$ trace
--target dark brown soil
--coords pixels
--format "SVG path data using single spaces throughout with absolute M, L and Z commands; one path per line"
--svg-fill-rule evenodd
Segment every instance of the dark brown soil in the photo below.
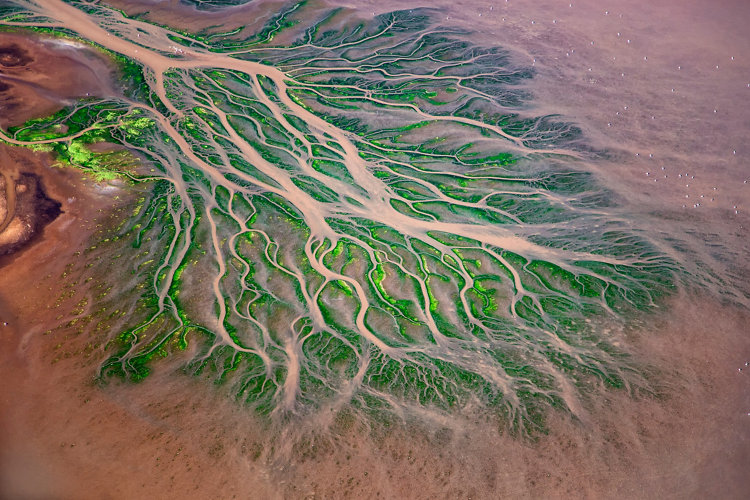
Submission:
M 14 43 L 10 43 L 12 44 L 0 45 L 0 66 L 7 67 L 25 66 L 34 60 L 28 52 Z
M 12 253 L 30 242 L 39 235 L 44 226 L 56 219 L 61 212 L 61 203 L 48 197 L 38 175 L 31 173 L 22 172 L 15 183 L 16 197 L 16 203 L 14 216 L 23 228 L 11 242 L 0 242 L 0 256 Z

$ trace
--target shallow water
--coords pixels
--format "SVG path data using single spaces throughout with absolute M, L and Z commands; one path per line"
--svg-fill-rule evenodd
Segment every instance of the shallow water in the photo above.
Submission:
M 402 4 L 262 4 L 209 13 L 161 5 L 145 18 L 129 18 L 100 4 L 21 4 L 3 20 L 4 25 L 57 27 L 122 56 L 122 96 L 92 97 L 53 115 L 2 132 L 8 143 L 46 149 L 84 170 L 101 196 L 114 188 L 117 211 L 109 216 L 92 214 L 87 240 L 68 245 L 42 267 L 47 277 L 21 300 L 5 297 L 16 310 L 8 345 L 18 345 L 3 364 L 6 374 L 24 369 L 61 390 L 5 408 L 8 448 L 58 479 L 45 486 L 14 480 L 10 492 L 58 491 L 62 497 L 105 492 L 109 465 L 97 463 L 87 474 L 63 462 L 89 468 L 104 446 L 122 446 L 144 430 L 149 437 L 123 453 L 140 475 L 109 491 L 114 497 L 195 487 L 203 496 L 245 494 L 259 487 L 269 496 L 591 496 L 681 496 L 714 492 L 739 499 L 748 457 L 748 385 L 742 368 L 750 356 L 742 325 L 747 313 L 747 152 L 742 140 L 748 113 L 736 104 L 747 89 L 741 4 L 701 14 L 701 6 L 591 5 L 581 2 L 450 4 L 403 10 Z M 21 446 L 25 414 L 54 415 L 52 400 L 75 392 L 66 428 Z M 37 245 L 6 266 L 5 287 L 17 290 L 19 270 L 45 251 Z M 93 428 L 82 450 L 50 451 L 55 435 L 75 440 L 84 424 Z M 135 156 L 100 157 L 87 146 L 100 140 L 125 145 Z M 34 314 L 46 296 L 57 310 Z M 244 15 L 256 19 L 246 30 L 234 30 Z M 190 22 L 181 26 L 173 18 L 183 9 Z M 117 6 L 134 13 L 143 5 L 125 2 Z M 16 375 L 19 399 L 27 385 Z M 216 21 L 227 16 L 226 35 Z M 688 428 L 701 431 L 684 441 Z

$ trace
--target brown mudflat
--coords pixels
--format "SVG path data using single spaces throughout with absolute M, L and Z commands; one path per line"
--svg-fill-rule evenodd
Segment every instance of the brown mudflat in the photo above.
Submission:
M 0 32 L 0 126 L 4 129 L 21 124 L 30 119 L 51 114 L 81 97 L 111 95 L 113 91 L 110 79 L 112 69 L 102 55 L 86 47 L 70 41 L 17 32 Z M 21 148 L 0 144 L 0 257 L 19 250 L 39 236 L 44 226 L 55 219 L 69 202 L 63 200 L 75 200 L 76 196 L 64 174 L 50 169 L 51 159 L 47 154 L 37 154 Z
M 38 234 L 42 227 L 56 218 L 60 213 L 61 203 L 49 198 L 46 194 L 38 175 L 30 173 L 20 173 L 16 180 L 9 176 L 4 176 L 0 181 L 0 188 L 6 192 L 6 199 L 0 198 L 0 215 L 4 215 L 4 219 L 0 224 L 0 256 L 12 253 L 20 248 Z
M 84 46 L 76 47 L 72 42 L 11 32 L 0 32 L 0 127 L 5 128 L 21 124 L 33 117 L 45 116 L 73 102 L 77 98 L 96 95 L 101 96 L 113 94 L 110 79 L 111 70 L 103 56 L 92 50 L 82 50 Z

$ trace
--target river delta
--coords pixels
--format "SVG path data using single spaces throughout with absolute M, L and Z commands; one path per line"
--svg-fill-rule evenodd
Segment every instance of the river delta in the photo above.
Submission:
M 700 2 L 496 2 L 192 1 L 10 1 L 0 4 L 0 374 L 0 496 L 11 498 L 563 498 L 744 498 L 750 453 L 750 346 L 745 328 L 750 317 L 748 110 L 739 104 L 750 95 L 750 39 L 743 31 L 750 7 L 724 0 L 711 10 Z

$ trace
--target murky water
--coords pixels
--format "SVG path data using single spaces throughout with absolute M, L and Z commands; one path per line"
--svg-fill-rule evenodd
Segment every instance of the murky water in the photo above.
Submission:
M 31 320 L 32 304 L 19 305 L 20 352 L 36 353 L 50 372 L 97 380 L 95 389 L 66 384 L 119 409 L 111 421 L 125 422 L 117 432 L 98 422 L 89 450 L 145 428 L 172 428 L 165 443 L 143 441 L 127 460 L 148 461 L 143 479 L 165 466 L 173 478 L 152 488 L 125 481 L 114 497 L 185 486 L 191 461 L 203 467 L 195 485 L 206 496 L 246 495 L 256 487 L 271 496 L 492 496 L 501 495 L 679 496 L 716 491 L 739 498 L 748 457 L 748 386 L 742 367 L 750 353 L 742 327 L 748 304 L 747 229 L 747 111 L 736 105 L 749 90 L 746 38 L 736 18 L 748 15 L 746 6 L 728 4 L 708 20 L 699 5 L 671 6 L 500 2 L 467 5 L 325 4 L 260 4 L 217 11 L 208 1 L 194 7 L 159 5 L 149 18 L 128 18 L 102 4 L 49 2 L 10 4 L 2 13 L 4 25 L 64 29 L 61 45 L 92 43 L 118 56 L 124 81 L 121 97 L 90 96 L 56 113 L 1 132 L 9 144 L 50 151 L 132 202 L 79 247 L 74 258 L 59 257 L 60 280 L 37 294 L 56 296 L 60 315 Z M 181 445 L 167 464 L 142 457 L 192 440 L 190 458 L 180 459 Z M 64 469 L 52 458 L 49 467 L 100 486 L 105 464 L 89 475 Z M 91 146 L 99 142 L 124 145 L 131 153 L 100 153 Z M 682 432 L 694 425 L 708 435 L 675 445 Z M 49 487 L 75 496 L 77 480 L 61 480 Z M 45 354 L 45 336 L 60 339 L 58 354 Z M 677 446 L 681 459 L 663 454 L 665 442 Z M 143 7 L 124 2 L 126 13 Z M 723 464 L 719 475 L 708 460 Z M 185 12 L 187 26 L 174 19 Z

